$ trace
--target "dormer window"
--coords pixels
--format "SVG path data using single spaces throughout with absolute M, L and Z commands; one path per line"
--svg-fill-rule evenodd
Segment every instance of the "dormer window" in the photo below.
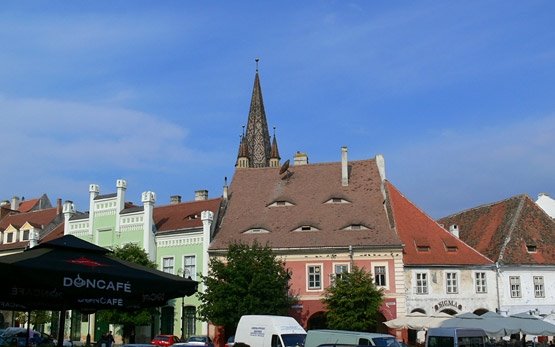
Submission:
M 252 228 L 248 230 L 242 233 L 246 234 L 257 234 L 270 233 L 270 231 L 263 228 Z
M 537 246 L 535 245 L 530 244 L 526 246 L 527 248 L 527 252 L 530 253 L 536 253 L 537 251 Z
M 422 238 L 417 238 L 414 240 L 416 248 L 418 252 L 429 252 L 430 250 L 430 244 L 429 240 L 425 237 L 420 237 Z
M 24 230 L 22 234 L 22 241 L 26 241 L 29 240 L 30 230 Z
M 455 246 L 446 246 L 447 253 L 448 252 L 457 252 L 458 248 Z
M 279 201 L 275 201 L 269 205 L 267 206 L 270 207 L 274 207 L 289 206 L 293 206 L 295 205 L 290 202 L 285 200 L 277 200 Z
M 320 230 L 315 227 L 310 225 L 305 225 L 298 227 L 299 228 L 292 230 L 295 232 L 304 232 L 312 231 L 316 231 Z
M 6 243 L 10 243 L 14 242 L 14 234 L 16 233 L 12 232 L 8 232 L 7 234 L 6 232 Z
M 199 218 L 199 215 L 195 213 L 196 214 L 192 214 L 186 217 L 187 220 L 194 220 Z
M 351 202 L 347 200 L 339 197 L 332 197 L 332 198 L 326 201 L 325 200 L 325 204 L 348 204 Z
M 430 251 L 430 247 L 428 246 L 423 246 L 421 245 L 416 247 L 418 252 L 428 252 Z
M 447 238 L 443 238 L 443 241 L 445 248 L 447 252 L 457 252 L 458 250 L 458 246 L 457 241 L 455 238 L 451 238 L 445 237 Z
M 364 225 L 360 224 L 351 224 L 341 230 L 366 230 L 369 228 Z

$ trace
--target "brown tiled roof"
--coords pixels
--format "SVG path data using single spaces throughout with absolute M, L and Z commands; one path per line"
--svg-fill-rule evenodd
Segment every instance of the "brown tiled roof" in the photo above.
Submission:
M 60 224 L 49 233 L 43 237 L 40 241 L 41 243 L 53 240 L 63 236 L 64 234 L 64 224 L 63 222 Z
M 154 209 L 153 216 L 156 227 L 158 233 L 162 233 L 179 230 L 195 228 L 202 228 L 201 211 L 212 211 L 215 215 L 220 207 L 221 197 L 212 199 L 187 202 L 156 207 Z
M 301 248 L 305 249 L 327 247 L 401 247 L 401 242 L 394 230 L 390 227 L 384 205 L 384 196 L 381 191 L 382 183 L 375 159 L 349 162 L 349 185 L 344 187 L 341 183 L 341 162 L 302 165 L 290 167 L 287 173 L 279 175 L 280 168 L 240 168 L 236 169 L 229 191 L 229 198 L 226 211 L 210 248 L 212 250 L 225 250 L 230 243 L 238 242 L 251 243 L 256 240 L 263 245 L 267 243 L 273 248 Z M 341 230 L 350 225 L 362 225 L 369 229 L 349 230 Z M 351 203 L 324 203 L 333 198 L 341 198 Z M 293 231 L 303 226 L 311 226 L 319 229 L 312 231 Z M 270 233 L 244 233 L 253 229 L 265 229 Z M 268 206 L 279 201 L 285 201 L 293 205 L 277 206 Z
M 473 208 L 447 217 L 442 218 L 438 221 L 446 227 L 456 223 L 459 227 L 460 238 L 490 258 L 501 263 L 510 264 L 530 264 L 551 265 L 555 264 L 555 221 L 547 215 L 527 195 L 518 195 L 498 202 Z M 528 252 L 527 245 L 536 245 L 536 252 Z
M 0 230 L 5 230 L 10 224 L 22 226 L 27 222 L 31 223 L 34 225 L 46 225 L 53 221 L 57 214 L 57 208 L 49 208 L 47 209 L 39 210 L 23 213 L 19 213 L 11 214 L 3 218 L 0 222 Z
M 403 263 L 407 265 L 493 265 L 492 261 L 473 249 L 444 229 L 430 217 L 417 207 L 404 196 L 400 192 L 392 183 L 386 182 L 387 189 L 392 208 L 396 229 L 404 245 Z M 426 247 L 426 250 L 418 250 L 417 247 Z M 457 249 L 452 251 L 448 251 L 447 247 Z

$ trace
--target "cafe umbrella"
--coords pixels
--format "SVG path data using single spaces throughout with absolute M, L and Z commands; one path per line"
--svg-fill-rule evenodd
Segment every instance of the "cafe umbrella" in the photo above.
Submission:
M 57 239 L 43 243 L 19 253 L 0 257 L 0 272 L 5 280 L 0 282 L 0 309 L 10 309 L 22 311 L 41 310 L 61 311 L 60 318 L 60 329 L 63 329 L 64 311 L 73 309 L 87 312 L 91 312 L 101 309 L 135 310 L 140 308 L 164 306 L 169 299 L 193 295 L 197 290 L 198 282 L 119 259 L 113 256 L 111 251 L 80 239 L 72 235 L 66 235 Z

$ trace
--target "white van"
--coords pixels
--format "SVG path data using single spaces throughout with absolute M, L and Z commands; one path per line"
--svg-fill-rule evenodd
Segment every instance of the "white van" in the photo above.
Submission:
M 400 347 L 400 346 L 394 336 L 386 334 L 339 330 L 318 329 L 316 330 L 308 330 L 304 347 L 316 347 L 323 344 L 340 344 L 369 346 L 386 347 Z
M 426 338 L 426 347 L 485 347 L 488 340 L 487 335 L 483 329 L 467 328 L 431 328 L 427 331 Z
M 235 335 L 235 343 L 241 342 L 253 347 L 292 347 L 303 346 L 306 336 L 306 332 L 303 328 L 294 318 L 286 316 L 258 315 L 245 315 L 240 318 Z

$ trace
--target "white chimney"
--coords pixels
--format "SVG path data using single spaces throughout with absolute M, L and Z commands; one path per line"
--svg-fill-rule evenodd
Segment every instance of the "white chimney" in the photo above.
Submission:
M 341 148 L 341 178 L 342 186 L 348 186 L 348 164 L 347 149 L 346 145 Z
M 39 232 L 33 228 L 32 227 L 29 233 L 29 247 L 32 248 L 38 245 L 39 236 Z
M 294 157 L 294 166 L 305 165 L 309 164 L 308 163 L 308 155 L 305 153 L 304 153 L 297 151 Z
M 94 209 L 94 200 L 99 194 L 99 185 L 95 184 L 90 184 L 89 189 L 89 217 L 88 224 L 89 222 L 88 231 L 89 235 L 91 236 L 93 235 L 93 231 Z
M 15 196 L 13 196 L 11 201 L 11 205 L 10 209 L 15 211 L 19 209 L 19 203 L 20 205 L 19 197 Z
M 195 201 L 199 201 L 208 200 L 208 190 L 199 190 L 195 191 Z
M 170 196 L 170 204 L 173 205 L 181 203 L 181 201 L 182 197 L 179 195 L 174 195 Z
M 459 230 L 458 225 L 454 224 L 451 224 L 449 228 L 449 232 L 456 237 L 459 238 Z

